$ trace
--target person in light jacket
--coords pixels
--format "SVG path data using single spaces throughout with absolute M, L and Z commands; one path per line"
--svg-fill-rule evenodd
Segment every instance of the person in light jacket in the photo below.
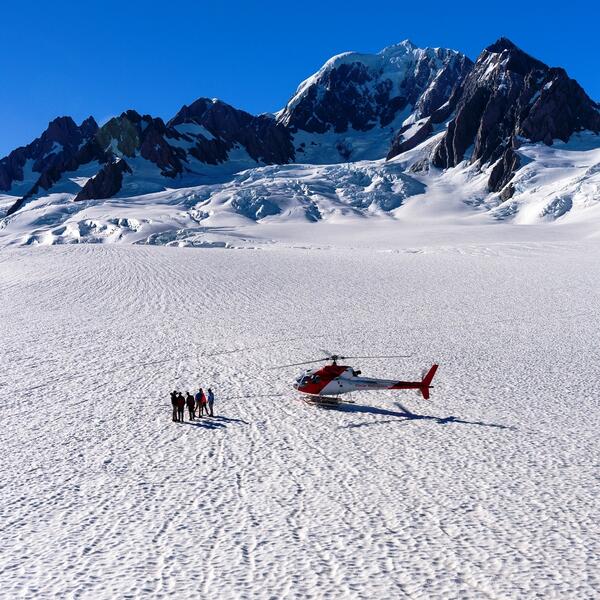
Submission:
M 207 413 L 212 417 L 214 416 L 213 410 L 214 402 L 214 394 L 211 388 L 209 388 L 207 392 L 207 397 L 208 409 Z

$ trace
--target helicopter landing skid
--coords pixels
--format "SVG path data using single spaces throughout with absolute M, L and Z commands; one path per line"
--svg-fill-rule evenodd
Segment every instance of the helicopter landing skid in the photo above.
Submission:
M 347 404 L 354 404 L 354 401 L 350 400 L 343 400 L 338 397 L 322 396 L 308 396 L 301 399 L 307 403 L 313 405 L 333 406 Z

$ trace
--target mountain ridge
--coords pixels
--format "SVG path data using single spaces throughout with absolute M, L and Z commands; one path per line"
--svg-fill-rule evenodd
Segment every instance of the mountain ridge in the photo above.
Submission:
M 75 202 L 134 196 L 170 189 L 230 182 L 236 173 L 263 166 L 296 163 L 319 165 L 385 160 L 399 162 L 405 170 L 403 189 L 420 190 L 411 173 L 453 169 L 460 165 L 485 175 L 491 203 L 498 205 L 511 199 L 517 191 L 515 175 L 524 164 L 521 145 L 538 142 L 550 146 L 557 140 L 567 141 L 578 131 L 600 132 L 600 108 L 562 68 L 550 67 L 521 50 L 507 38 L 501 38 L 483 50 L 474 63 L 458 51 L 441 48 L 418 48 L 407 39 L 375 54 L 348 52 L 331 57 L 319 70 L 301 83 L 284 108 L 274 114 L 253 115 L 217 99 L 199 98 L 166 120 L 129 110 L 99 126 L 91 116 L 78 125 L 69 116 L 54 119 L 40 137 L 0 159 L 0 191 L 16 198 L 5 212 L 11 217 L 32 201 L 49 194 L 66 194 Z M 252 188 L 252 194 L 267 194 L 249 200 L 245 191 L 239 189 L 235 206 L 256 220 L 281 213 L 269 198 L 269 188 Z M 402 205 L 405 192 L 394 199 L 400 184 L 390 181 L 386 192 L 378 183 L 373 205 L 394 210 Z M 309 201 L 302 213 L 311 221 L 320 211 Z M 357 206 L 371 206 L 363 195 Z M 349 185 L 350 180 L 342 177 L 340 185 Z
M 520 145 L 520 138 L 551 145 L 556 138 L 565 142 L 577 131 L 588 130 L 600 132 L 600 106 L 591 100 L 575 80 L 569 78 L 564 69 L 550 67 L 524 52 L 506 38 L 501 38 L 496 42 L 482 51 L 471 71 L 462 84 L 455 117 L 449 122 L 447 132 L 433 154 L 432 163 L 439 168 L 453 167 L 462 161 L 468 148 L 474 146 L 470 161 L 491 164 L 499 161 L 489 180 L 490 191 L 499 191 L 507 185 L 519 164 L 518 157 L 513 150 Z M 512 193 L 509 187 L 504 197 Z

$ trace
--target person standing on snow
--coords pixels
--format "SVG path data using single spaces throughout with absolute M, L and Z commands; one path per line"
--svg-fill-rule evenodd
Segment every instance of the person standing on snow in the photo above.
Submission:
M 196 403 L 197 414 L 199 418 L 203 416 L 202 413 L 202 400 L 203 392 L 201 387 L 198 392 L 194 396 Z
M 174 422 L 177 421 L 177 391 L 173 390 L 170 395 L 172 407 L 172 419 Z
M 177 398 L 177 421 L 181 422 L 185 421 L 184 420 L 185 398 L 181 392 L 179 392 Z
M 209 416 L 213 417 L 214 416 L 213 411 L 214 399 L 214 395 L 211 388 L 208 388 L 207 395 L 208 409 L 207 413 L 209 413 Z
M 207 402 L 206 397 L 202 388 L 199 388 L 199 391 L 196 397 L 199 398 L 199 416 L 203 416 L 205 412 L 208 417 Z
M 188 392 L 186 392 L 186 403 L 188 408 L 189 416 L 190 421 L 193 421 L 195 417 L 195 400 L 193 396 Z

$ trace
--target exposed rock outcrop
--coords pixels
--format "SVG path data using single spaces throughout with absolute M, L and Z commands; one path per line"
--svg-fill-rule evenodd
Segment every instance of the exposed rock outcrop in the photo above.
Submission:
M 190 105 L 182 108 L 168 123 L 169 128 L 182 131 L 196 143 L 189 151 L 199 160 L 213 165 L 227 160 L 229 151 L 237 146 L 243 147 L 254 160 L 266 164 L 282 164 L 294 159 L 294 152 L 289 131 L 270 115 L 255 116 L 215 99 L 200 98 Z M 187 128 L 181 129 L 182 125 L 196 125 L 201 128 L 197 131 Z M 208 138 L 203 130 L 210 134 Z
M 133 173 L 124 159 L 117 159 L 104 165 L 100 171 L 93 177 L 89 179 L 74 199 L 76 201 L 110 198 L 117 194 L 120 190 L 122 186 L 123 178 L 124 173 Z
M 169 144 L 170 140 L 179 140 L 182 136 L 165 125 L 162 119 L 140 114 L 133 110 L 129 110 L 107 122 L 96 134 L 94 143 L 98 145 L 100 151 L 109 152 L 113 155 L 132 158 L 138 155 L 156 165 L 165 177 L 174 177 L 184 171 L 183 163 L 188 159 L 185 150 L 174 144 Z
M 82 144 L 94 135 L 98 128 L 94 119 L 90 117 L 82 122 L 79 126 L 69 117 L 59 117 L 50 122 L 47 129 L 43 132 L 41 136 L 26 146 L 18 148 L 0 160 L 0 191 L 10 192 L 14 184 L 22 184 L 25 188 L 32 185 L 39 180 L 42 186 L 53 179 L 51 175 L 44 177 L 47 171 L 59 172 L 75 164 L 75 157 Z
M 402 127 L 394 137 L 390 150 L 387 157 L 389 159 L 402 153 L 412 149 L 427 139 L 433 132 L 432 118 L 427 118 L 421 123 L 413 124 Z
M 342 133 L 350 129 L 366 132 L 376 127 L 387 127 L 402 110 L 409 109 L 406 118 L 413 112 L 416 119 L 429 115 L 447 102 L 453 92 L 472 67 L 472 61 L 456 51 L 437 48 L 419 49 L 407 40 L 373 55 L 350 52 L 339 55 L 328 61 L 320 71 L 302 83 L 279 117 L 279 121 L 292 129 L 321 134 L 330 131 Z
M 446 133 L 434 153 L 432 161 L 435 166 L 445 168 L 455 166 L 464 159 L 468 148 L 473 148 L 468 160 L 485 164 L 498 162 L 491 174 L 488 185 L 495 192 L 505 186 L 519 163 L 513 148 L 519 144 L 519 138 L 550 144 L 556 139 L 567 141 L 574 132 L 584 130 L 600 131 L 600 107 L 590 99 L 576 81 L 569 78 L 563 69 L 551 68 L 522 51 L 507 39 L 502 38 L 483 51 L 459 90 L 455 116 L 450 122 Z

